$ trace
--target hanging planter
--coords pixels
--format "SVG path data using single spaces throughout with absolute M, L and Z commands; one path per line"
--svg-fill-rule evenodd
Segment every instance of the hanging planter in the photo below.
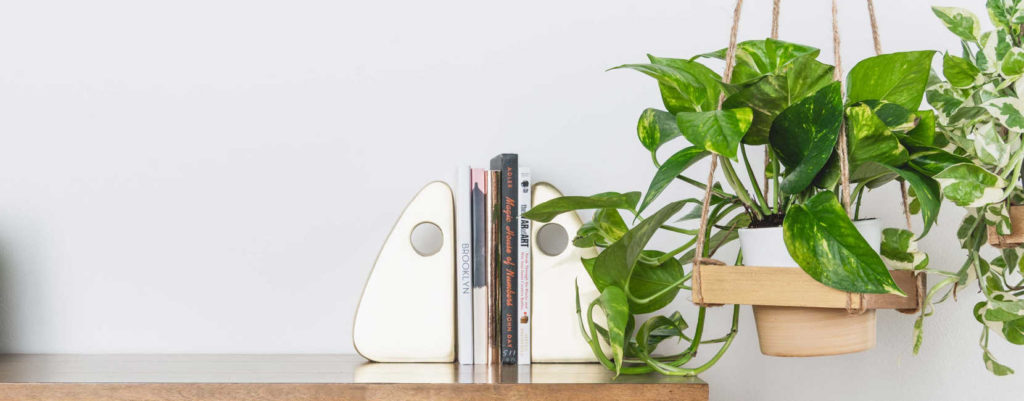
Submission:
M 832 355 L 866 350 L 875 344 L 875 309 L 920 311 L 926 256 L 916 250 L 915 233 L 901 229 L 880 229 L 878 222 L 855 223 L 864 193 L 894 180 L 912 189 L 923 220 L 922 237 L 935 222 L 941 200 L 936 180 L 914 169 L 910 149 L 928 149 L 935 135 L 933 114 L 919 109 L 934 51 L 883 54 L 862 61 L 852 69 L 844 86 L 838 58 L 838 28 L 834 26 L 835 67 L 819 61 L 820 49 L 776 39 L 775 30 L 769 39 L 736 42 L 742 1 L 736 4 L 727 48 L 684 58 L 647 57 L 649 62 L 614 67 L 639 71 L 657 80 L 665 110 L 649 108 L 640 113 L 637 136 L 658 169 L 645 192 L 605 192 L 590 196 L 566 196 L 536 205 L 524 217 L 544 222 L 572 210 L 595 209 L 594 218 L 579 229 L 573 245 L 600 248 L 599 256 L 582 260 L 600 296 L 587 305 L 577 300 L 576 309 L 582 334 L 598 361 L 618 373 L 699 374 L 717 362 L 737 336 L 740 305 L 754 305 L 759 337 L 764 354 L 791 356 Z M 733 304 L 730 330 L 719 338 L 705 334 L 706 307 Z M 689 321 L 678 312 L 637 321 L 637 315 L 654 313 L 669 305 L 682 290 L 690 290 L 699 314 Z M 674 200 L 653 212 L 647 211 L 670 184 L 682 182 L 700 189 L 704 197 Z M 740 236 L 744 237 L 741 254 L 731 266 L 714 259 L 718 250 Z M 690 344 L 682 353 L 659 355 L 658 345 L 671 339 Z M 650 240 L 660 233 L 678 242 L 673 250 L 649 249 Z M 711 164 L 706 180 L 694 179 L 686 170 L 707 158 Z M 764 151 L 764 175 L 755 174 L 748 147 Z M 719 346 L 706 362 L 688 368 L 702 346 Z M 722 75 L 703 63 L 709 58 L 726 61 Z M 667 159 L 659 157 L 674 144 L 677 148 Z M 908 226 L 907 192 L 903 191 Z M 778 1 L 772 23 L 777 26 Z M 696 228 L 681 225 L 697 221 Z M 836 1 L 832 4 L 835 25 Z

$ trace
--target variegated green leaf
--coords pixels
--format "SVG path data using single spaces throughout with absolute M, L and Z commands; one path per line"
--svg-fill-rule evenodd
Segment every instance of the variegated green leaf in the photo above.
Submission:
M 1013 47 L 1013 41 L 1009 33 L 1000 30 L 983 33 L 979 42 L 981 48 L 976 54 L 976 66 L 984 72 L 994 73 L 999 71 L 1001 63 L 1005 56 Z
M 953 113 L 964 103 L 964 98 L 948 83 L 944 82 L 942 83 L 930 86 L 926 92 L 928 102 L 937 112 L 940 122 L 946 122 Z
M 986 5 L 992 23 L 997 27 L 1003 29 L 1007 29 L 1012 26 L 1017 25 L 1024 24 L 1024 4 L 1019 0 L 987 0 Z
M 1017 77 L 1024 73 L 1024 50 L 1014 47 L 1008 52 L 1002 60 L 1000 67 L 1001 74 L 1006 77 Z
M 523 214 L 524 218 L 542 222 L 548 222 L 556 216 L 569 211 L 588 209 L 595 209 L 612 208 L 630 210 L 634 210 L 640 199 L 640 192 L 630 192 L 626 193 L 606 192 L 587 197 L 581 196 L 564 196 L 533 206 L 530 210 Z
M 626 336 L 625 332 L 630 316 L 626 294 L 621 288 L 614 286 L 609 286 L 603 290 L 599 299 L 599 304 L 606 314 L 608 337 L 614 359 L 616 375 L 620 373 L 623 360 Z
M 716 108 L 718 99 L 722 91 L 721 78 L 715 72 L 696 62 L 687 60 L 660 58 L 649 56 L 651 64 L 630 64 L 618 66 L 610 69 L 632 69 L 643 73 L 654 78 L 658 81 L 665 106 L 673 114 L 685 111 L 712 110 Z
M 797 203 L 788 208 L 783 225 L 784 240 L 791 256 L 809 276 L 827 286 L 845 291 L 867 293 L 887 293 L 905 295 L 893 280 L 881 258 L 856 229 L 832 191 L 823 191 L 801 204 Z
M 962 163 L 947 168 L 934 177 L 941 187 L 944 196 L 959 206 L 974 208 L 1002 200 L 1006 182 L 1000 177 L 987 171 L 980 167 L 969 163 Z
M 989 100 L 981 105 L 987 112 L 1004 126 L 1012 130 L 1019 132 L 1024 131 L 1024 100 L 1017 98 L 1005 97 Z
M 779 73 L 784 66 L 795 58 L 809 54 L 812 59 L 817 57 L 821 50 L 816 48 L 769 38 L 765 40 L 753 40 L 741 42 L 737 46 L 735 56 L 735 66 L 731 80 L 732 84 L 740 84 L 750 82 L 765 76 Z M 700 55 L 702 57 L 710 57 L 724 60 L 726 56 L 726 48 L 717 51 Z
M 976 16 L 968 10 L 956 7 L 932 7 L 933 11 L 950 31 L 965 40 L 973 42 L 977 40 L 980 33 L 980 24 Z
M 849 146 L 849 160 L 851 172 L 851 179 L 858 182 L 867 179 L 875 178 L 878 174 L 883 172 L 869 165 L 870 162 L 891 166 L 900 166 L 908 160 L 909 155 L 905 147 L 899 142 L 899 138 L 874 114 L 868 105 L 860 104 L 847 108 L 847 114 L 849 127 L 847 131 Z
M 984 78 L 978 68 L 972 63 L 966 59 L 950 55 L 947 52 L 943 57 L 943 74 L 950 84 L 955 87 L 960 88 L 970 87 L 983 82 Z
M 830 158 L 837 141 L 843 113 L 839 82 L 835 82 L 812 95 L 789 107 L 778 116 L 772 125 L 770 141 L 780 160 L 786 167 L 786 173 L 780 187 L 783 192 L 791 194 L 800 193 L 808 187 Z
M 989 122 L 975 127 L 975 130 L 966 137 L 974 145 L 975 153 L 980 161 L 991 166 L 1003 167 L 1009 159 L 1010 153 L 1006 143 L 997 131 L 995 124 Z
M 788 107 L 833 82 L 833 67 L 815 60 L 816 54 L 807 54 L 793 59 L 782 67 L 777 74 L 769 75 L 747 86 L 727 98 L 723 106 L 727 108 L 750 107 L 753 113 L 753 120 L 749 129 L 742 141 L 747 144 L 766 144 L 769 140 L 770 128 L 776 116 Z
M 684 137 L 696 147 L 721 155 L 730 159 L 737 160 L 737 153 L 740 142 L 750 126 L 752 118 L 751 108 L 741 108 L 700 112 L 681 112 L 676 115 L 678 125 Z
M 928 255 L 923 252 L 919 251 L 917 243 L 914 239 L 914 234 L 908 230 L 892 228 L 885 228 L 882 233 L 883 235 L 880 254 L 889 269 L 902 270 L 920 270 L 926 268 L 928 263 Z
M 643 146 L 651 152 L 654 153 L 665 143 L 673 139 L 682 136 L 674 115 L 665 111 L 649 108 L 643 111 L 639 119 L 637 129 L 639 139 Z

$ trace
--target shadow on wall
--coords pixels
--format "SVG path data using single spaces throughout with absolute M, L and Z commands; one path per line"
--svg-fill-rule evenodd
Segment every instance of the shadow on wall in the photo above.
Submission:
M 11 276 L 12 270 L 8 249 L 1 240 L 0 242 L 0 352 L 6 353 L 13 351 L 15 333 L 14 326 L 14 310 L 15 290 Z

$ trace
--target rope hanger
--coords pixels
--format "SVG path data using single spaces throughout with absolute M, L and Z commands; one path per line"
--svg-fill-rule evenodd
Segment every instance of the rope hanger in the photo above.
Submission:
M 718 155 L 712 154 L 701 211 L 701 216 L 695 244 L 692 278 L 694 282 L 693 288 L 700 289 L 700 266 L 704 264 L 713 265 L 725 265 L 721 261 L 704 257 L 704 249 L 714 177 L 718 162 Z M 847 139 L 844 120 L 841 122 L 837 150 L 839 155 L 841 182 L 841 198 L 843 206 L 849 216 L 851 209 L 851 202 Z M 725 61 L 725 69 L 722 77 L 724 82 L 730 82 L 735 64 L 737 45 L 737 37 L 743 0 L 737 0 L 733 14 L 733 19 Z M 840 36 L 838 24 L 838 9 L 837 0 L 832 0 L 832 23 L 834 66 L 834 80 L 842 81 L 842 67 L 840 51 Z M 870 21 L 873 42 L 876 55 L 881 55 L 880 37 L 874 10 L 873 0 L 866 0 Z M 771 27 L 771 39 L 777 39 L 780 7 L 781 0 L 773 0 Z M 912 227 L 906 185 L 902 180 L 900 184 L 903 206 L 903 210 L 908 230 Z M 848 293 L 847 311 L 853 313 L 862 313 L 866 312 L 863 294 L 858 294 L 860 298 L 860 309 L 855 311 L 851 308 L 853 293 Z M 699 290 L 693 293 L 693 302 L 704 306 L 703 297 Z M 717 109 L 721 111 L 725 98 L 725 93 L 720 95 Z M 766 146 L 765 155 L 765 165 L 768 165 L 768 151 Z M 767 199 L 768 184 L 764 190 Z M 767 170 L 765 170 L 765 182 L 767 183 Z M 841 86 L 841 94 L 845 89 Z

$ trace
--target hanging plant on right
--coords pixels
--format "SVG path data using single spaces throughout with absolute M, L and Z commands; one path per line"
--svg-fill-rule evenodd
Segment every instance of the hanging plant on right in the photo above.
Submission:
M 1017 345 L 1024 345 L 1024 277 L 1021 270 L 1021 229 L 1013 230 L 1014 225 L 1024 224 L 1024 195 L 1021 184 L 1022 164 L 1024 160 L 1024 37 L 1021 29 L 1024 22 L 1024 2 L 1020 0 L 987 0 L 987 9 L 995 30 L 981 33 L 978 18 L 968 10 L 952 7 L 933 7 L 934 12 L 950 31 L 961 39 L 962 49 L 959 56 L 947 52 L 942 59 L 942 78 L 933 72 L 926 93 L 927 100 L 935 110 L 937 128 L 943 135 L 941 148 L 920 153 L 911 163 L 920 170 L 930 172 L 939 183 L 945 198 L 966 209 L 967 214 L 956 231 L 960 244 L 967 252 L 967 258 L 957 272 L 934 271 L 944 278 L 927 292 L 921 316 L 915 324 L 915 354 L 919 348 L 922 319 L 932 313 L 930 304 L 944 301 L 976 283 L 985 299 L 973 307 L 975 318 L 983 325 L 980 341 L 986 368 L 998 376 L 1014 373 L 1010 367 L 998 363 L 988 349 L 990 337 L 997 336 Z M 988 259 L 981 254 L 986 243 L 996 247 L 998 256 Z

